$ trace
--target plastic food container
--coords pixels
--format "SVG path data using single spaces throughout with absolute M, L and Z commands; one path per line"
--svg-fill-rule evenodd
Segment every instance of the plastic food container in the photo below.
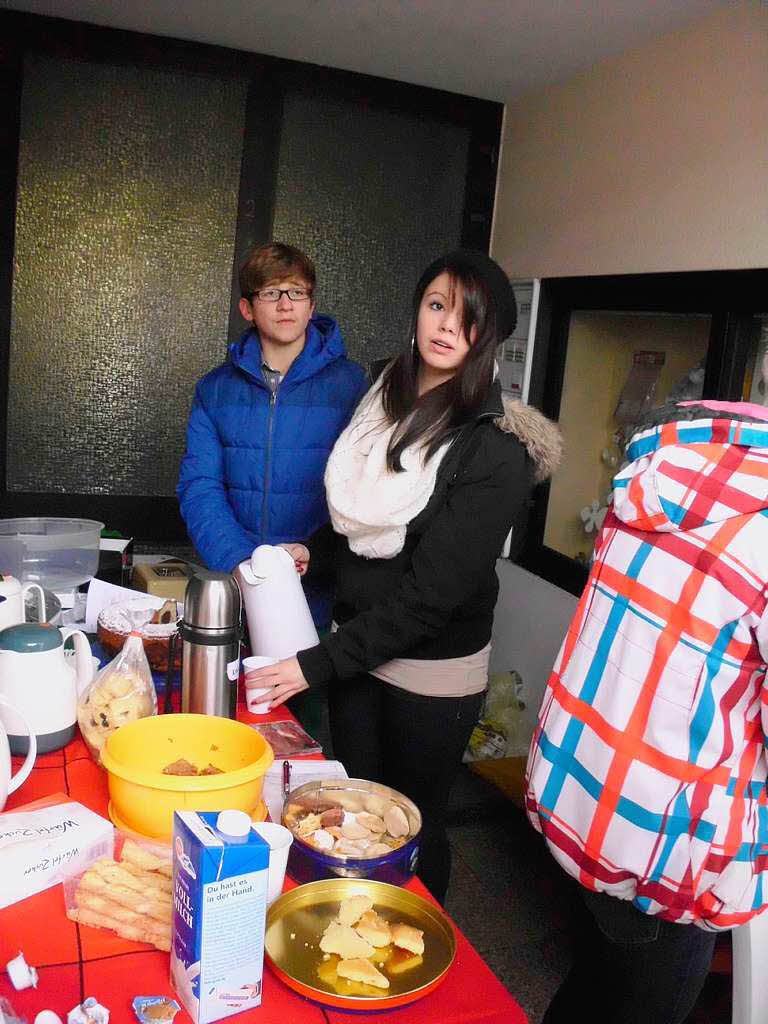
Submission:
M 171 842 L 173 810 L 211 810 L 236 809 L 246 811 L 255 820 L 263 820 L 267 812 L 262 800 L 263 777 L 273 760 L 272 748 L 257 732 L 245 724 L 221 717 L 190 714 L 175 714 L 143 718 L 121 727 L 109 736 L 102 750 L 102 764 L 108 771 L 109 816 L 122 831 Z M 163 773 L 163 768 L 182 759 L 199 770 L 211 765 L 222 770 L 219 774 L 181 775 Z
M 288 861 L 288 874 L 300 884 L 333 877 L 373 879 L 395 885 L 404 885 L 415 873 L 418 859 L 421 825 L 421 815 L 417 807 L 408 797 L 385 785 L 361 779 L 335 779 L 306 783 L 289 793 L 284 804 L 283 823 L 295 834 Z M 356 821 L 358 813 L 380 817 L 391 805 L 399 808 L 407 820 L 408 834 L 393 841 L 402 843 L 387 853 L 378 853 L 374 856 L 344 854 L 318 849 L 312 837 L 302 836 L 302 823 L 309 814 L 321 814 L 333 808 L 341 808 L 346 822 Z
M 31 517 L 0 520 L 0 572 L 11 574 L 23 582 L 34 582 L 54 592 L 70 590 L 90 580 L 98 570 L 100 534 L 105 524 L 87 519 Z

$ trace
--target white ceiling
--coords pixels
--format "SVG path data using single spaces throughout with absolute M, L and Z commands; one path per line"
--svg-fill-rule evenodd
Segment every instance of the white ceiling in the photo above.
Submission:
M 629 50 L 727 5 L 721 0 L 433 0 L 232 0 L 0 0 L 0 6 L 160 35 L 215 44 L 356 71 L 505 102 L 529 91 L 562 79 L 598 61 Z

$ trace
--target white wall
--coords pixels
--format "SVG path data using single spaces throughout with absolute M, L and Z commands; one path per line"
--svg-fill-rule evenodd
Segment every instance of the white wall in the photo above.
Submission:
M 515 669 L 523 679 L 523 696 L 526 706 L 523 716 L 529 731 L 532 734 L 545 685 L 561 643 L 577 604 L 577 598 L 506 560 L 498 560 L 497 565 L 500 587 L 494 622 L 490 672 L 500 672 Z
M 513 277 L 539 277 L 757 267 L 768 267 L 768 4 L 759 2 L 733 3 L 689 28 L 668 35 L 619 58 L 603 62 L 563 83 L 507 105 L 491 252 Z

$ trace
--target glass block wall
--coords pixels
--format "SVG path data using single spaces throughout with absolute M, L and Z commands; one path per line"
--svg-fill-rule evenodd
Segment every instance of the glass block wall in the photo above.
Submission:
M 10 360 L 7 485 L 9 490 L 134 495 L 173 495 L 184 442 L 184 428 L 195 380 L 224 358 L 247 82 L 179 71 L 108 65 L 31 55 L 26 60 L 22 103 Z
M 423 269 L 434 258 L 460 243 L 469 137 L 467 130 L 449 123 L 405 113 L 359 106 L 339 99 L 297 92 L 286 97 L 280 147 L 273 236 L 307 251 L 316 262 L 318 274 L 318 309 L 339 319 L 350 355 L 364 365 L 397 351 L 405 343 L 413 289 Z

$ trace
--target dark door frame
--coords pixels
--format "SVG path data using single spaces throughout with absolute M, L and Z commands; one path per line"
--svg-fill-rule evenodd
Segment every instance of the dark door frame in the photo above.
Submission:
M 711 315 L 710 339 L 705 369 L 704 398 L 739 401 L 747 360 L 754 341 L 754 316 L 768 312 L 768 269 L 555 278 L 541 280 L 528 401 L 556 421 L 560 415 L 571 313 L 576 310 L 697 313 Z M 543 544 L 549 496 L 549 484 L 538 486 L 533 499 L 526 542 L 516 561 L 529 571 L 578 596 L 586 583 L 588 572 L 581 563 Z

